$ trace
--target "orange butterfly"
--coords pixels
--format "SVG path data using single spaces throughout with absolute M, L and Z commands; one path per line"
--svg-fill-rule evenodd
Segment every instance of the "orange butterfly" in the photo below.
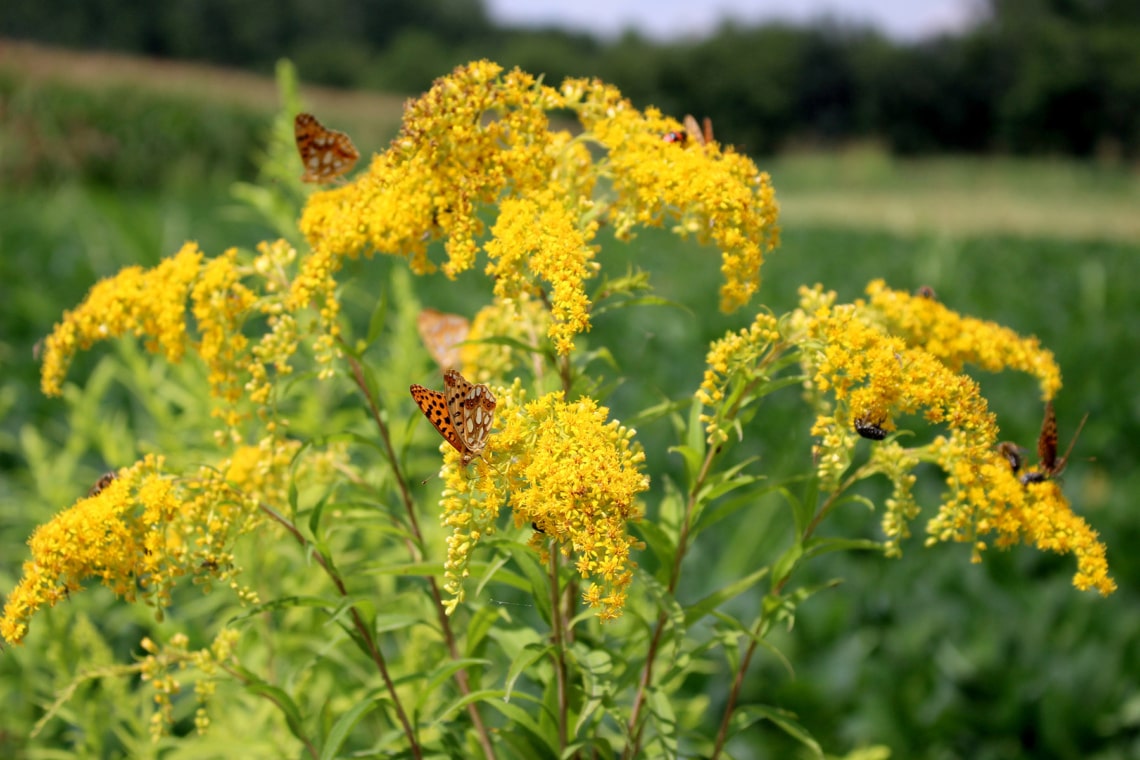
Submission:
M 470 331 L 470 322 L 460 315 L 445 313 L 428 308 L 421 311 L 417 319 L 417 327 L 426 348 L 443 370 L 454 369 L 460 365 L 461 343 L 466 340 Z
M 449 369 L 444 374 L 445 392 L 431 390 L 419 385 L 410 385 L 410 392 L 417 405 L 435 428 L 462 456 L 462 463 L 465 467 L 484 450 L 490 430 L 497 402 L 488 387 L 482 384 L 474 385 L 469 382 L 457 371 Z
M 303 163 L 305 172 L 300 179 L 304 182 L 325 184 L 335 179 L 351 170 L 359 158 L 359 153 L 347 134 L 326 128 L 310 113 L 299 113 L 295 118 L 295 141 Z
M 1083 418 L 1064 455 L 1058 461 L 1057 457 L 1058 431 L 1055 411 L 1051 401 L 1046 401 L 1045 415 L 1038 441 L 1038 454 L 1040 462 L 1040 470 L 1023 473 L 1020 478 L 1021 484 L 1038 483 L 1059 476 L 1065 468 L 1070 454 L 1088 418 L 1087 413 Z
M 113 481 L 117 479 L 117 473 L 113 471 L 104 474 L 99 479 L 89 490 L 87 497 L 90 498 L 96 496 L 109 486 Z

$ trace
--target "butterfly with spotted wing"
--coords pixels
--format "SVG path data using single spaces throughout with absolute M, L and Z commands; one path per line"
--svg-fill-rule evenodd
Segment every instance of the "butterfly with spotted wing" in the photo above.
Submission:
M 417 385 L 410 385 L 410 392 L 414 400 L 424 414 L 445 440 L 460 452 L 463 466 L 467 465 L 482 453 L 486 445 L 497 403 L 494 396 L 486 385 L 469 383 L 457 370 L 447 370 L 444 375 L 445 392 L 440 392 Z

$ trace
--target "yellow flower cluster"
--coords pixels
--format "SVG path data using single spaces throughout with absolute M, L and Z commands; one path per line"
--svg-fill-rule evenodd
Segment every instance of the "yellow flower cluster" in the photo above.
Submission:
M 175 633 L 166 645 L 161 647 L 149 638 L 144 638 L 141 645 L 147 654 L 141 658 L 139 665 L 142 680 L 151 684 L 155 691 L 155 701 L 158 708 L 151 718 L 150 732 L 153 739 L 157 741 L 174 725 L 174 709 L 172 698 L 181 691 L 181 677 L 188 667 L 198 670 L 198 677 L 195 683 L 195 693 L 198 704 L 194 721 L 197 732 L 203 735 L 209 727 L 208 702 L 215 692 L 217 672 L 233 662 L 240 636 L 236 630 L 226 628 L 219 633 L 210 647 L 197 650 L 189 650 L 189 638 L 183 633 Z
M 95 285 L 80 306 L 64 315 L 45 342 L 41 382 L 42 391 L 49 397 L 62 394 L 62 383 L 75 352 L 89 348 L 96 342 L 128 334 L 147 337 L 146 346 L 151 352 L 162 352 L 170 362 L 179 362 L 187 346 L 185 304 L 191 285 L 198 276 L 202 255 L 195 244 L 187 243 L 178 253 L 149 271 L 137 266 L 128 267 Z
M 192 309 L 200 337 L 196 350 L 209 369 L 209 381 L 212 393 L 223 398 L 232 404 L 238 400 L 243 390 L 248 339 L 241 332 L 241 326 L 256 300 L 255 295 L 239 281 L 236 249 L 231 249 L 204 265 L 191 293 Z
M 597 226 L 595 222 L 583 230 L 579 229 L 577 216 L 559 202 L 553 190 L 543 190 L 530 197 L 503 200 L 498 219 L 492 231 L 494 236 L 485 246 L 492 263 L 487 266 L 487 274 L 495 278 L 495 296 L 499 299 L 513 299 L 524 293 L 533 293 L 532 282 L 537 278 L 550 284 L 553 323 L 549 333 L 558 354 L 569 354 L 573 347 L 573 336 L 589 329 L 588 300 L 583 283 L 597 271 L 598 265 L 593 261 L 594 249 L 588 244 Z
M 920 508 L 914 497 L 913 487 L 917 480 L 914 472 L 920 461 L 916 453 L 902 446 L 895 440 L 874 446 L 868 472 L 877 472 L 887 477 L 892 483 L 892 493 L 885 501 L 885 509 L 881 523 L 886 539 L 884 549 L 885 555 L 891 557 L 901 556 L 901 541 L 910 537 L 909 523 L 919 515 Z
M 541 345 L 541 336 L 547 334 L 551 319 L 542 302 L 523 292 L 518 298 L 497 300 L 486 306 L 475 316 L 466 343 L 459 347 L 464 376 L 477 382 L 486 382 L 493 378 L 508 376 L 519 365 L 528 361 L 541 362 L 541 356 L 537 348 Z M 532 353 L 509 344 L 480 342 L 485 336 L 509 339 L 536 348 Z M 540 374 L 536 367 L 535 375 Z
M 996 534 L 994 542 L 1000 548 L 1023 542 L 1044 551 L 1075 555 L 1078 567 L 1072 584 L 1080 590 L 1095 588 L 1102 596 L 1116 591 L 1116 582 L 1109 576 L 1104 545 L 1098 541 L 1098 534 L 1080 516 L 1075 515 L 1056 482 L 1051 480 L 1023 485 L 1013 472 L 1004 456 L 992 450 L 980 457 L 953 434 L 948 438 L 940 438 L 930 445 L 936 461 L 948 473 L 947 481 L 951 491 L 937 515 L 927 526 L 927 545 L 942 541 L 971 542 L 974 547 L 973 561 L 979 561 L 986 546 L 984 536 Z
M 265 418 L 272 415 L 277 378 L 293 371 L 290 362 L 300 346 L 301 336 L 297 314 L 289 310 L 288 301 L 297 254 L 285 241 L 261 243 L 251 264 L 241 265 L 235 248 L 215 258 L 206 258 L 193 243 L 186 244 L 177 254 L 149 270 L 132 266 L 95 285 L 77 308 L 67 312 L 46 340 L 40 381 L 45 394 L 58 396 L 74 354 L 98 341 L 128 335 L 144 337 L 146 348 L 178 363 L 188 351 L 202 360 L 207 371 L 211 395 L 222 402 L 211 413 L 222 422 L 216 433 L 219 445 L 239 444 L 245 439 L 241 427 L 257 410 Z M 253 339 L 243 332 L 251 318 L 264 317 L 268 329 Z M 320 334 L 316 347 L 328 356 L 336 332 Z
M 634 225 L 659 226 L 672 221 L 672 231 L 683 236 L 695 235 L 701 243 L 712 241 L 721 249 L 725 282 L 721 288 L 721 308 L 728 312 L 746 304 L 760 286 L 760 270 L 765 254 L 779 245 L 778 208 L 769 175 L 759 172 L 750 158 L 715 144 L 683 146 L 662 141 L 663 135 L 681 126 L 650 107 L 643 114 L 624 100 L 616 89 L 597 81 L 569 80 L 561 87 L 568 107 L 577 109 L 582 124 L 608 152 L 602 167 L 616 194 L 609 216 L 619 240 L 628 237 Z
M 1034 373 L 1047 396 L 1053 394 L 1061 381 L 1052 354 L 1040 348 L 1035 339 L 1023 339 L 997 325 L 964 318 L 925 298 L 896 293 L 877 282 L 870 286 L 871 304 L 834 305 L 834 296 L 817 289 L 801 291 L 801 310 L 790 322 L 803 331 L 805 365 L 812 374 L 809 386 L 819 412 L 813 434 L 821 437 L 816 447 L 820 479 L 831 489 L 850 463 L 859 428 L 881 438 L 894 429 L 896 416 L 921 412 L 929 423 L 946 423 L 950 433 L 926 446 L 907 450 L 895 444 L 879 444 L 865 473 L 884 472 L 896 485 L 883 522 L 890 553 L 898 553 L 900 539 L 907 535 L 906 523 L 918 512 L 911 493 L 912 471 L 919 461 L 936 461 L 946 473 L 949 492 L 938 513 L 927 526 L 928 542 L 949 540 L 974 542 L 976 552 L 984 548 L 983 537 L 994 532 L 999 547 L 1023 540 L 1043 549 L 1076 554 L 1078 563 L 1077 586 L 1107 593 L 1114 589 L 1095 533 L 1074 513 L 1053 481 L 1023 487 L 997 449 L 998 427 L 976 382 L 959 371 L 965 361 L 990 369 L 1013 368 Z M 890 332 L 897 328 L 906 332 L 905 339 Z
M 96 495 L 81 499 L 47 523 L 38 527 L 29 539 L 32 559 L 24 563 L 23 576 L 6 601 L 0 624 L 0 636 L 10 643 L 18 643 L 25 636 L 29 619 L 43 605 L 53 606 L 71 593 L 80 590 L 83 579 L 98 578 L 117 595 L 134 601 L 139 587 L 156 587 L 163 572 L 161 559 L 158 554 L 165 542 L 166 527 L 179 509 L 169 481 L 158 475 L 161 459 L 149 458 L 131 468 L 124 469 Z
M 203 467 L 196 478 L 174 478 L 163 474 L 163 458 L 151 456 L 120 472 L 98 494 L 83 498 L 36 529 L 29 541 L 32 559 L 24 564 L 23 577 L 7 599 L 0 623 L 0 634 L 7 642 L 18 643 L 27 632 L 28 621 L 41 606 L 51 606 L 82 587 L 84 580 L 95 578 L 130 602 L 141 592 L 150 604 L 160 608 L 168 603 L 174 581 L 189 574 L 204 583 L 214 578 L 224 581 L 243 599 L 254 602 L 255 595 L 234 583 L 235 569 L 231 550 L 235 538 L 261 522 L 260 503 L 281 504 L 287 503 L 289 478 L 300 444 L 269 437 L 258 446 L 241 447 L 217 468 Z
M 879 315 L 887 331 L 904 339 L 908 346 L 919 347 L 936 358 L 951 371 L 958 372 L 968 363 L 993 373 L 1009 368 L 1036 376 L 1041 387 L 1043 399 L 1052 399 L 1061 386 L 1060 370 L 1051 351 L 1042 347 L 1036 337 L 1025 338 L 1008 328 L 994 323 L 960 315 L 932 298 L 889 289 L 882 280 L 874 280 L 866 289 L 872 307 Z
M 584 601 L 606 621 L 620 616 L 635 565 L 629 554 L 639 543 L 627 532 L 627 522 L 641 518 L 637 495 L 648 488 L 648 477 L 641 472 L 645 455 L 633 441 L 634 431 L 606 419 L 609 411 L 586 398 L 567 404 L 559 391 L 526 403 L 518 382 L 511 388 L 498 391 L 501 432 L 490 437 L 485 455 L 492 461 L 476 460 L 477 480 L 458 467 L 458 453 L 447 455 L 446 488 L 441 502 L 444 524 L 453 528 L 446 567 L 446 588 L 453 596 L 449 610 L 463 599 L 462 580 L 466 575 L 470 552 L 482 534 L 492 532 L 500 507 L 509 500 L 517 526 L 535 524 L 544 532 L 531 539 L 537 548 L 546 538 L 557 542 L 565 556 L 573 554 L 580 576 L 594 580 L 584 593 Z
M 678 233 L 716 244 L 723 253 L 722 307 L 728 310 L 745 304 L 758 287 L 763 256 L 778 243 L 777 207 L 770 181 L 748 158 L 715 145 L 690 149 L 661 139 L 677 123 L 650 109 L 643 115 L 610 86 L 584 80 L 567 80 L 559 91 L 539 84 L 529 75 L 482 61 L 459 67 L 406 107 L 402 130 L 388 150 L 374 159 L 368 171 L 348 185 L 311 195 L 299 224 L 313 250 L 291 288 L 290 310 L 317 303 L 326 332 L 335 335 L 336 289 L 334 278 L 346 259 L 378 252 L 406 256 L 414 273 L 435 271 L 426 251 L 430 240 L 444 239 L 447 257 L 441 269 L 451 278 L 473 267 L 481 244 L 489 260 L 485 273 L 494 278 L 496 299 L 513 299 L 526 292 L 545 297 L 553 314 L 548 334 L 560 354 L 570 353 L 575 336 L 589 330 L 590 303 L 584 284 L 597 273 L 592 240 L 602 220 L 615 226 L 619 239 L 628 239 L 634 224 L 661 226 L 670 220 Z M 575 112 L 586 131 L 578 136 L 551 128 L 547 114 L 554 109 Z M 487 241 L 481 215 L 495 214 Z M 591 141 L 604 149 L 596 158 L 588 148 Z
M 766 313 L 759 313 L 750 327 L 729 334 L 713 343 L 706 357 L 706 368 L 701 385 L 696 395 L 698 401 L 706 407 L 715 407 L 725 398 L 728 386 L 735 381 L 741 386 L 746 383 L 763 381 L 767 376 L 764 371 L 766 361 L 779 353 L 780 335 L 776 318 Z M 711 446 L 727 440 L 727 432 L 721 428 L 722 412 L 703 413 L 699 419 L 706 425 L 707 439 Z M 728 394 L 735 398 L 736 394 Z

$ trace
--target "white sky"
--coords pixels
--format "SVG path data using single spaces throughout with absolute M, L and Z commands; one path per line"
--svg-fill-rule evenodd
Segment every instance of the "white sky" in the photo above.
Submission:
M 490 15 L 498 23 L 521 26 L 559 26 L 612 38 L 631 27 L 647 36 L 664 39 L 700 36 L 713 32 L 724 18 L 747 23 L 775 20 L 806 22 L 827 15 L 839 20 L 869 23 L 895 38 L 913 39 L 933 33 L 960 28 L 970 20 L 979 0 L 485 0 Z

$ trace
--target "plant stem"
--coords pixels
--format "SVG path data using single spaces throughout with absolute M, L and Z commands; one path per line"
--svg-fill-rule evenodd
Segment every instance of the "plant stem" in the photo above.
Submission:
M 564 621 L 558 571 L 558 547 L 551 547 L 549 564 L 551 587 L 553 652 L 554 650 L 556 682 L 558 694 L 559 713 L 558 717 L 559 749 L 564 750 L 568 742 L 567 718 L 568 712 L 568 696 L 567 681 L 568 675 L 564 648 L 566 644 Z
M 726 701 L 724 713 L 718 731 L 715 745 L 710 760 L 717 758 L 726 743 L 729 724 L 742 687 L 744 678 L 759 641 L 769 622 L 766 615 L 763 611 L 753 629 L 749 641 L 734 677 L 733 682 Z M 865 464 L 849 476 L 820 506 L 813 519 L 805 528 L 801 541 L 806 541 L 835 506 L 839 495 L 843 493 L 864 475 Z M 777 580 L 771 593 L 778 596 L 791 577 L 790 572 L 783 577 Z
M 387 426 L 380 413 L 377 402 L 372 396 L 364 379 L 363 370 L 354 355 L 346 354 L 355 382 L 365 398 L 371 415 L 383 442 L 386 456 L 394 474 L 414 540 L 405 539 L 405 544 L 410 556 L 417 561 L 423 557 L 423 538 L 415 511 L 415 503 L 398 461 Z M 451 659 L 459 660 L 458 646 L 435 577 L 427 577 L 438 621 Z M 477 704 L 469 703 L 466 709 L 474 727 L 485 758 L 494 760 L 496 754 L 487 729 L 482 719 Z M 453 674 L 461 694 L 466 696 L 472 693 L 467 669 L 460 668 Z
M 397 717 L 408 740 L 413 757 L 422 759 L 422 752 L 414 730 L 405 712 L 398 693 L 387 669 L 385 658 L 377 646 L 371 630 L 366 624 L 355 605 L 349 607 L 353 626 L 365 644 L 370 657 L 376 665 L 379 672 L 392 699 Z M 329 559 L 306 539 L 293 523 L 268 505 L 262 503 L 259 508 L 266 514 L 285 528 L 303 548 L 309 551 L 333 582 L 342 597 L 348 597 L 348 592 L 343 580 Z
M 623 755 L 624 759 L 635 757 L 639 751 L 644 724 L 639 722 L 640 711 L 644 704 L 651 677 L 652 671 L 668 619 L 666 611 L 662 610 L 658 616 L 640 677 L 627 725 L 631 740 Z M 674 595 L 679 579 L 681 566 L 687 547 L 691 515 L 717 452 L 717 447 L 709 447 L 699 473 L 688 495 L 681 522 L 677 546 L 667 588 L 670 595 Z

